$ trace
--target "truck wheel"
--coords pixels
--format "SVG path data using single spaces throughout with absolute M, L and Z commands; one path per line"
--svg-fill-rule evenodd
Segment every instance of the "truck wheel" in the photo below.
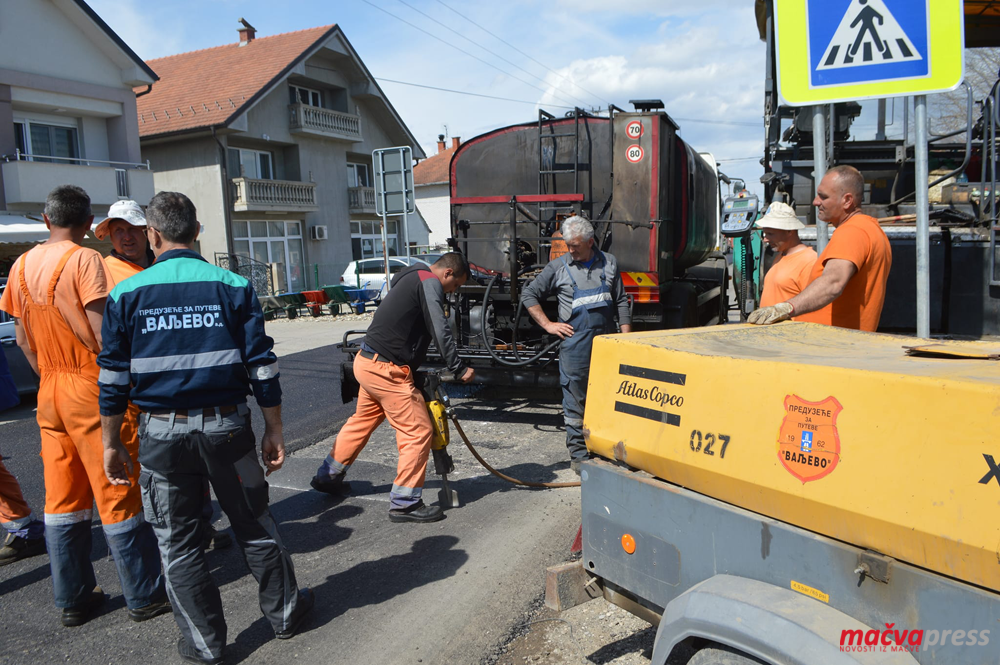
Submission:
M 727 647 L 722 646 L 700 649 L 688 662 L 687 665 L 767 665 L 764 662 Z

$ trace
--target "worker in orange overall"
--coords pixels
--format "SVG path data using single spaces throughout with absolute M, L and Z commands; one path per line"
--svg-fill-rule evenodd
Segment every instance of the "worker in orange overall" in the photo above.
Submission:
M 103 447 L 98 402 L 98 367 L 95 360 L 101 347 L 100 332 L 108 289 L 103 260 L 98 252 L 80 246 L 93 221 L 89 197 L 81 188 L 65 184 L 51 191 L 46 200 L 43 217 L 51 238 L 18 258 L 11 271 L 9 285 L 0 299 L 0 308 L 15 317 L 16 341 L 40 379 L 37 406 L 46 493 L 45 528 L 55 599 L 64 626 L 79 626 L 88 621 L 107 598 L 97 583 L 91 562 L 92 506 L 96 503 L 108 545 L 116 564 L 131 620 L 143 621 L 169 611 L 154 533 L 144 518 L 138 485 L 118 486 L 110 484 L 103 469 Z M 136 457 L 138 444 L 135 438 L 128 443 L 131 456 Z
M 0 548 L 0 567 L 8 565 L 20 560 L 45 553 L 44 524 L 34 516 L 22 493 L 16 478 L 7 470 L 0 455 L 0 525 L 5 533 L 3 544 Z M 0 350 L 0 411 L 16 406 L 20 402 L 16 385 L 9 369 L 5 354 Z
M 110 207 L 108 216 L 95 227 L 94 234 L 99 240 L 110 239 L 113 249 L 105 259 L 109 291 L 121 282 L 149 267 L 156 260 L 146 236 L 147 226 L 145 214 L 137 201 L 123 200 L 115 203 Z M 202 513 L 203 537 L 202 545 L 204 549 L 223 549 L 231 546 L 232 538 L 226 533 L 215 530 L 211 523 L 213 512 L 209 483 L 206 478 L 203 483 L 204 500 Z M 128 441 L 136 437 L 138 433 L 127 431 L 138 423 L 139 408 L 130 402 L 123 427 L 122 440 Z

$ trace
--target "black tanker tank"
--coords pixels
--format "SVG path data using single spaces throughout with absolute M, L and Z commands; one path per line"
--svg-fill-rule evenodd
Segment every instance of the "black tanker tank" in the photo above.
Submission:
M 519 302 L 521 292 L 549 261 L 567 251 L 558 228 L 563 218 L 582 213 L 594 223 L 597 248 L 615 254 L 632 310 L 633 327 L 637 330 L 688 327 L 725 322 L 728 308 L 726 262 L 717 251 L 720 198 L 716 168 L 678 137 L 678 127 L 666 113 L 644 110 L 630 114 L 612 106 L 607 116 L 591 115 L 579 110 L 560 118 L 541 111 L 537 121 L 498 129 L 466 141 L 454 154 L 450 164 L 451 248 L 464 253 L 475 267 L 472 279 L 452 297 L 453 331 L 463 357 L 476 368 L 478 380 L 507 384 L 553 382 L 558 342 L 533 322 Z M 544 305 L 549 318 L 556 320 L 554 299 Z

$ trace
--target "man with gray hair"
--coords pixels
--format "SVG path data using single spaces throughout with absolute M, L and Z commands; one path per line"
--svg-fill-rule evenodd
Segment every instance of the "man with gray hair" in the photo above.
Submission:
M 583 431 L 583 419 L 592 345 L 594 336 L 616 332 L 631 332 L 630 310 L 615 257 L 596 249 L 593 226 L 585 217 L 573 216 L 562 223 L 561 230 L 569 253 L 550 261 L 538 277 L 525 288 L 522 295 L 522 302 L 530 315 L 545 331 L 561 339 L 559 364 L 567 447 L 571 458 L 571 468 L 579 474 L 579 463 L 588 457 Z M 541 300 L 556 294 L 558 302 L 558 321 L 551 321 L 542 309 Z
M 222 663 L 227 631 L 220 594 L 209 573 L 202 547 L 203 478 L 209 479 L 257 584 L 260 607 L 280 640 L 295 636 L 314 603 L 312 591 L 298 589 L 290 556 L 283 546 L 268 505 L 268 486 L 264 476 L 281 468 L 284 458 L 279 377 L 272 339 L 265 334 L 261 308 L 251 284 L 243 277 L 210 264 L 192 249 L 200 228 L 193 203 L 181 193 L 161 192 L 152 199 L 147 210 L 148 240 L 157 260 L 152 266 L 116 286 L 108 297 L 102 332 L 105 345 L 99 357 L 100 408 L 104 447 L 104 470 L 112 484 L 129 485 L 132 463 L 119 438 L 120 426 L 130 399 L 142 412 L 139 422 L 139 483 L 144 509 L 157 537 L 175 620 L 182 635 L 176 647 L 185 662 Z M 247 397 L 253 393 L 265 419 L 260 451 L 267 473 L 258 462 Z

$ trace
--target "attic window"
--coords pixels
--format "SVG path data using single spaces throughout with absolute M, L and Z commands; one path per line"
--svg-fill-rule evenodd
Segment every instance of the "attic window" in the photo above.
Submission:
M 290 103 L 294 104 L 299 103 L 306 105 L 317 107 L 322 107 L 322 95 L 320 91 L 299 86 L 293 85 L 289 85 L 290 95 Z

